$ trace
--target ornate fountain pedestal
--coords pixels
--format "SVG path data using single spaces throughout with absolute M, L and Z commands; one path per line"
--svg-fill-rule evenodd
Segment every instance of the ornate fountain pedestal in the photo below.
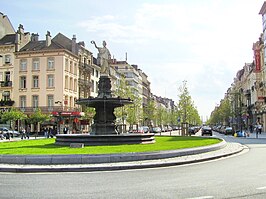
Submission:
M 127 99 L 118 97 L 114 98 L 111 94 L 111 81 L 109 77 L 101 74 L 98 87 L 98 96 L 95 98 L 91 98 L 81 99 L 77 100 L 76 104 L 85 104 L 86 106 L 95 108 L 96 113 L 94 117 L 94 123 L 92 126 L 92 132 L 89 134 L 60 134 L 56 135 L 56 144 L 61 145 L 69 145 L 72 143 L 82 143 L 85 145 L 101 145 L 124 144 L 138 144 L 154 143 L 154 133 L 138 134 L 123 134 L 119 135 L 116 129 L 115 121 L 116 117 L 114 114 L 114 108 L 125 106 L 124 105 L 133 103 L 131 99 Z

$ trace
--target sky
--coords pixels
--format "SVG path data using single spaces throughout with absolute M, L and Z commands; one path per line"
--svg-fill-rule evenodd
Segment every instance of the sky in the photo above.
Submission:
M 259 13 L 264 1 L 260 0 L 77 0 L 73 1 L 67 0 L 47 0 L 43 1 L 29 0 L 22 1 L 8 0 L 0 0 L 1 5 L 0 12 L 7 15 L 16 31 L 19 24 L 23 25 L 25 31 L 39 34 L 40 39 L 45 39 L 46 32 L 50 30 L 52 38 L 60 32 L 71 39 L 74 34 L 78 41 L 84 41 L 87 49 L 91 51 L 96 58 L 98 52 L 89 41 L 94 40 L 100 47 L 104 39 L 107 43 L 107 47 L 115 59 L 123 61 L 127 58 L 128 64 L 136 64 L 147 75 L 151 85 L 151 92 L 157 96 L 166 97 L 178 102 L 179 88 L 186 80 L 189 92 L 202 119 L 206 120 L 229 88 L 238 70 L 242 69 L 245 63 L 251 63 L 253 59 L 252 45 L 258 40 L 262 31 L 262 17 Z

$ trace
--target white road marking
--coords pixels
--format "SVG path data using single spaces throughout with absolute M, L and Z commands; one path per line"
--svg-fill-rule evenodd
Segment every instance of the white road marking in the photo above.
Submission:
M 262 187 L 255 188 L 258 190 L 262 190 L 266 189 L 266 186 Z
M 201 197 L 188 198 L 186 199 L 210 199 L 215 197 L 213 196 L 199 196 Z

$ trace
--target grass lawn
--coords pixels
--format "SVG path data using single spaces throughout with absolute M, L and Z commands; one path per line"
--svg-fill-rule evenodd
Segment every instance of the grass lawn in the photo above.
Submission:
M 122 153 L 145 152 L 167 150 L 172 150 L 179 149 L 196 147 L 210 145 L 222 142 L 218 139 L 213 138 L 195 137 L 182 137 L 176 136 L 172 137 L 168 136 L 162 137 L 155 137 L 156 143 L 152 144 L 141 144 L 123 145 L 101 146 L 86 146 L 83 148 L 73 148 L 62 146 L 55 145 L 55 139 L 24 140 L 13 142 L 4 142 L 0 143 L 0 154 L 32 155 L 36 155 L 61 154 L 99 154 Z

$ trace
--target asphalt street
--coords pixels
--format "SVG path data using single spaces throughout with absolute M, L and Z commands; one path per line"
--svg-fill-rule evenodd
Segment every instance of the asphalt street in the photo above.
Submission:
M 266 198 L 266 139 L 262 138 L 257 139 L 253 138 L 237 138 L 230 136 L 225 136 L 215 133 L 215 136 L 221 136 L 226 140 L 245 144 L 250 150 L 245 150 L 241 153 L 236 155 L 211 161 L 186 165 L 149 169 L 96 172 L 68 173 L 0 173 L 0 198 L 100 198 L 196 198 L 259 198 Z

